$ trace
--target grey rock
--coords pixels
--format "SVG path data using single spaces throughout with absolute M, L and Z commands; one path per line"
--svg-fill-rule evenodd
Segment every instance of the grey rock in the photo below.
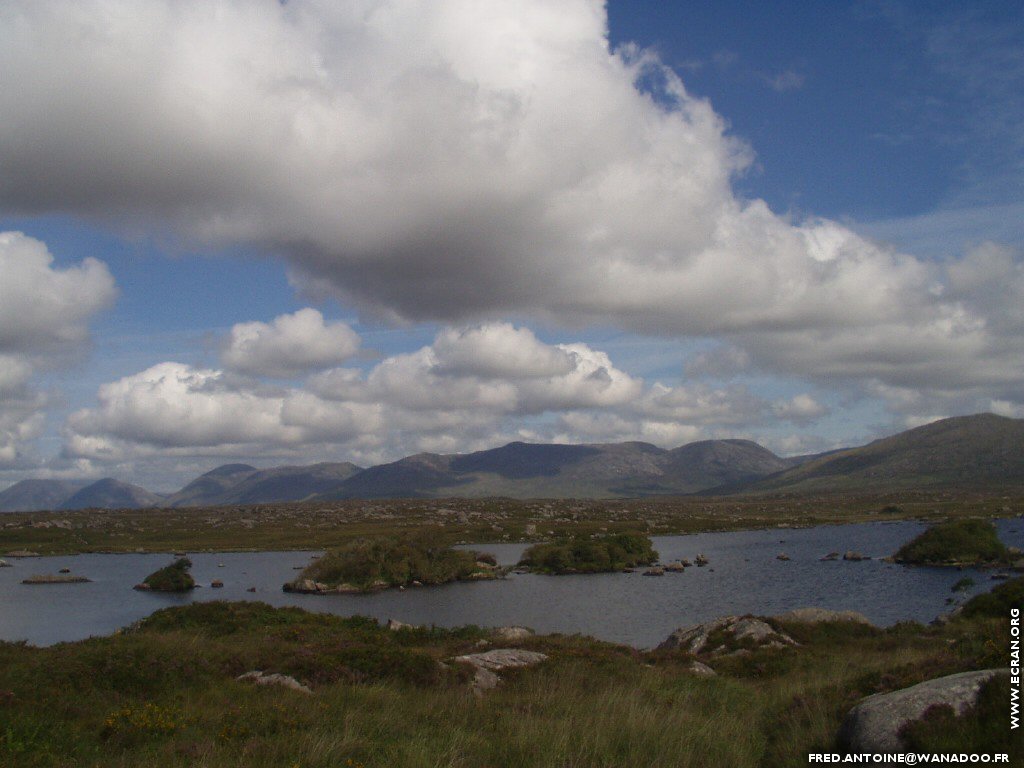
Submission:
M 680 649 L 696 654 L 704 652 L 711 635 L 720 630 L 727 632 L 737 641 L 752 640 L 756 645 L 764 647 L 784 647 L 798 645 L 795 641 L 787 635 L 777 631 L 760 618 L 728 616 L 700 624 L 678 629 L 656 648 L 660 650 Z M 710 651 L 713 656 L 726 650 L 722 647 Z
M 389 618 L 386 624 L 386 628 L 391 631 L 396 631 L 406 629 L 416 629 L 415 625 L 408 624 L 392 618 Z
M 548 658 L 546 654 L 522 649 L 507 649 L 495 649 L 481 653 L 458 656 L 454 660 L 460 663 L 468 663 L 474 666 L 481 667 L 494 671 L 535 665 Z
M 949 705 L 960 716 L 976 701 L 980 686 L 997 675 L 1010 673 L 1005 669 L 991 669 L 956 674 L 927 681 L 895 692 L 872 695 L 862 700 L 850 710 L 842 724 L 838 738 L 841 747 L 852 753 L 875 753 L 892 754 L 905 752 L 906 748 L 899 736 L 899 730 L 906 724 L 920 719 L 929 707 L 936 705 Z
M 701 662 L 694 660 L 687 668 L 687 670 L 698 676 L 705 677 L 712 677 L 717 675 L 713 668 Z
M 258 685 L 277 685 L 308 694 L 312 693 L 311 689 L 300 683 L 293 677 L 277 673 L 266 673 L 256 670 L 239 675 L 236 679 L 240 681 L 250 681 Z
M 11 564 L 2 559 L 0 559 L 0 568 L 5 567 L 12 567 Z
M 486 691 L 496 687 L 502 682 L 496 672 L 506 669 L 536 665 L 548 658 L 546 654 L 520 649 L 510 649 L 506 648 L 455 657 L 454 662 L 472 665 L 474 672 L 474 677 L 471 684 L 474 695 L 480 696 Z

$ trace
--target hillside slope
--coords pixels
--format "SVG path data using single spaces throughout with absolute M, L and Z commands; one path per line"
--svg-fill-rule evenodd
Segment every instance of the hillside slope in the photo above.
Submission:
M 732 491 L 833 491 L 898 490 L 912 488 L 958 487 L 965 488 L 1019 487 L 1024 485 L 1024 421 L 990 414 L 948 418 L 858 447 L 825 455 L 756 482 L 734 487 Z

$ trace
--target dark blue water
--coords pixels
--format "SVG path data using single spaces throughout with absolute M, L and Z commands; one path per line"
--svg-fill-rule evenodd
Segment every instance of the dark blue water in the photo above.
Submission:
M 711 565 L 653 578 L 640 573 L 557 577 L 514 574 L 503 580 L 381 592 L 369 595 L 299 595 L 282 593 L 281 584 L 294 578 L 313 552 L 285 552 L 190 554 L 196 580 L 205 587 L 183 596 L 136 592 L 130 587 L 172 559 L 166 554 L 65 556 L 11 560 L 12 568 L 0 568 L 0 640 L 22 640 L 41 645 L 108 634 L 160 608 L 200 600 L 258 600 L 344 615 L 358 614 L 416 624 L 498 626 L 518 623 L 542 632 L 580 633 L 641 648 L 656 645 L 676 628 L 723 615 L 747 613 L 769 615 L 804 606 L 857 610 L 881 626 L 908 619 L 926 622 L 950 608 L 951 585 L 969 575 L 977 584 L 957 597 L 958 601 L 992 587 L 991 572 L 898 566 L 877 560 L 857 562 L 822 562 L 818 559 L 830 551 L 856 550 L 876 558 L 890 554 L 925 528 L 917 522 L 899 522 L 654 537 L 663 563 L 704 552 Z M 90 584 L 22 585 L 20 580 L 35 573 L 54 573 L 64 566 L 93 580 Z M 1006 544 L 1024 548 L 1024 519 L 1014 518 L 996 522 L 1002 539 Z M 515 563 L 525 545 L 499 544 L 476 547 L 494 553 L 503 564 Z M 215 578 L 225 582 L 221 590 L 207 586 Z M 775 559 L 783 551 L 791 561 Z

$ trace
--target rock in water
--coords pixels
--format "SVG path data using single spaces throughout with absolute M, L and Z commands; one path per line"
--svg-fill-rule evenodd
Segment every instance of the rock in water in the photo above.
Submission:
M 907 751 L 899 736 L 900 729 L 906 724 L 920 719 L 929 707 L 936 705 L 948 705 L 960 716 L 975 703 L 981 686 L 996 675 L 1010 673 L 1005 669 L 992 669 L 956 674 L 927 681 L 911 687 L 888 693 L 876 694 L 863 699 L 851 709 L 842 723 L 838 738 L 841 747 L 852 753 L 898 754 Z

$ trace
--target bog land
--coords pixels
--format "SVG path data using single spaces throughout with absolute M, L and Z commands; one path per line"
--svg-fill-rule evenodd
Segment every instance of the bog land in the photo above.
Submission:
M 95 510 L 0 514 L 0 558 L 15 550 L 57 555 L 77 552 L 210 551 L 329 549 L 368 535 L 427 535 L 439 544 L 527 541 L 543 541 L 555 536 L 634 531 L 658 535 L 780 527 L 794 527 L 904 519 L 932 521 L 964 517 L 1008 517 L 1024 513 L 1024 494 L 942 491 L 909 491 L 880 494 L 785 495 L 746 497 L 688 497 L 611 500 L 430 499 L 320 502 L 167 509 Z

